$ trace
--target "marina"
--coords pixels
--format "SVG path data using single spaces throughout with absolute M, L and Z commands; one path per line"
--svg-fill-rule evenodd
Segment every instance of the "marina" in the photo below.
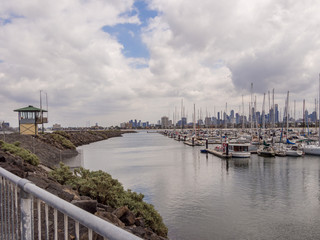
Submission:
M 253 154 L 248 158 L 221 158 L 209 153 L 200 153 L 204 146 L 196 146 L 192 147 L 159 134 L 148 134 L 145 130 L 134 134 L 126 134 L 121 138 L 114 138 L 80 147 L 82 154 L 84 167 L 93 170 L 104 170 L 123 183 L 124 187 L 143 194 L 146 201 L 154 205 L 160 213 L 169 229 L 169 239 L 197 239 L 320 239 L 320 212 L 319 195 L 320 165 L 319 156 L 305 155 L 301 157 L 265 157 Z M 214 145 L 209 144 L 209 150 Z

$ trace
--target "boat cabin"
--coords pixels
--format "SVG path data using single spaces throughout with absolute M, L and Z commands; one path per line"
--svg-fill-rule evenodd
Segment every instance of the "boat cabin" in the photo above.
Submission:
M 229 150 L 231 151 L 238 152 L 248 152 L 249 150 L 249 148 L 250 144 L 231 144 L 230 142 L 229 146 Z

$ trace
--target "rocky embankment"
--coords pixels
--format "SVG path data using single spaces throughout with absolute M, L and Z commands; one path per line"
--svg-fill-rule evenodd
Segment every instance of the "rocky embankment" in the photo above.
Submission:
M 167 231 L 156 234 L 154 230 L 149 227 L 145 220 L 140 216 L 134 213 L 126 206 L 114 208 L 108 205 L 100 203 L 97 199 L 93 199 L 87 196 L 81 196 L 78 191 L 67 185 L 62 185 L 54 178 L 49 173 L 48 168 L 52 168 L 58 165 L 61 160 L 61 156 L 75 156 L 77 152 L 74 147 L 102 140 L 112 137 L 120 137 L 123 132 L 117 131 L 89 131 L 87 132 L 59 132 L 40 135 L 36 137 L 16 134 L 10 134 L 1 139 L 8 143 L 14 143 L 22 148 L 27 149 L 38 157 L 40 161 L 40 166 L 34 166 L 30 164 L 22 158 L 2 149 L 0 144 L 0 167 L 5 169 L 22 178 L 25 178 L 33 182 L 38 186 L 58 196 L 63 199 L 72 203 L 128 231 L 144 239 L 165 239 Z
M 21 135 L 17 133 L 5 135 L 0 137 L 0 140 L 10 143 L 19 142 L 21 147 L 27 149 L 36 155 L 37 155 L 41 163 L 42 164 L 51 168 L 58 166 L 60 162 L 65 159 L 73 157 L 77 155 L 78 153 L 75 148 L 79 146 L 103 140 L 114 137 L 121 137 L 123 133 L 132 133 L 135 131 L 66 131 L 55 131 L 57 132 L 42 134 L 34 137 L 29 135 Z

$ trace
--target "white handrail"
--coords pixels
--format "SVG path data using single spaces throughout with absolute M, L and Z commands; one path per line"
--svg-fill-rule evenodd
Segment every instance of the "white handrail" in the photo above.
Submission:
M 28 221 L 26 222 L 22 222 L 22 229 L 24 225 L 28 227 L 35 225 L 29 221 L 34 221 L 30 214 L 32 209 L 32 204 L 30 204 L 30 200 L 34 197 L 38 198 L 46 204 L 66 215 L 83 225 L 104 237 L 113 240 L 135 240 L 142 239 L 138 237 L 90 213 L 58 197 L 38 187 L 27 179 L 23 179 L 0 167 L 0 176 L 8 180 L 12 183 L 18 186 L 25 194 L 20 194 L 20 200 L 25 201 L 20 203 L 20 208 L 31 208 L 31 209 L 20 209 L 22 214 L 21 221 Z M 1 196 L 3 196 L 4 188 L 1 180 L 0 189 Z M 27 232 L 28 237 L 31 233 L 30 229 L 25 230 L 21 229 L 21 233 Z M 3 211 L 3 199 L 0 199 L 1 203 L 1 211 Z M 1 225 L 5 224 L 1 218 Z M 27 213 L 26 217 L 23 213 Z

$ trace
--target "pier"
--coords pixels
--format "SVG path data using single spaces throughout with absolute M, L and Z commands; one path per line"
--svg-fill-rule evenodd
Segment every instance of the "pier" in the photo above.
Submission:
M 207 152 L 212 154 L 221 158 L 230 158 L 233 156 L 230 154 L 228 154 L 224 152 L 217 151 L 213 149 L 207 149 Z

